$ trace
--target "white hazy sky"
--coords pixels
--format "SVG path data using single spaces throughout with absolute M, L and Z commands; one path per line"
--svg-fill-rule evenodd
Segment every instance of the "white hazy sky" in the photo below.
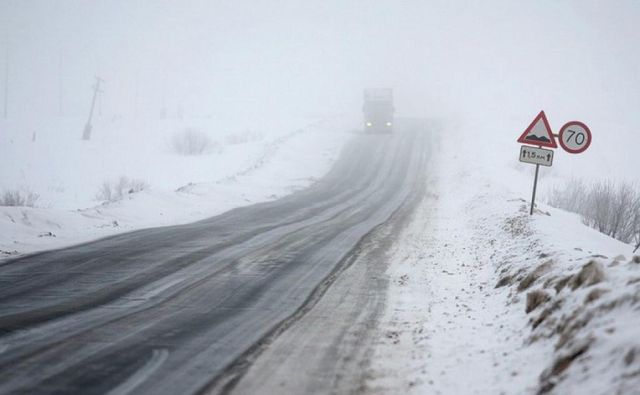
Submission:
M 635 132 L 640 104 L 640 28 L 640 1 L 371 1 L 349 0 L 304 1 L 137 1 L 1 0 L 0 5 L 0 49 L 0 60 L 9 55 L 9 113 L 57 114 L 61 105 L 65 115 L 85 115 L 94 74 L 106 79 L 102 108 L 106 114 L 132 115 L 137 105 L 142 113 L 157 115 L 163 99 L 171 110 L 182 106 L 185 116 L 282 117 L 360 111 L 363 86 L 393 86 L 399 115 L 445 115 L 469 119 L 500 120 L 516 136 L 541 109 L 545 109 L 556 129 L 567 120 L 579 119 L 599 128 L 599 136 L 618 133 L 636 140 L 617 140 L 613 143 L 638 146 L 640 140 Z

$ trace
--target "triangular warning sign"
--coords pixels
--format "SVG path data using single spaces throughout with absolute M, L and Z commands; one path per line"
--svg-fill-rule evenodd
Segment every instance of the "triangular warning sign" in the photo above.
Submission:
M 558 146 L 544 111 L 541 111 L 527 128 L 517 141 L 520 143 L 533 145 L 553 148 L 557 148 Z

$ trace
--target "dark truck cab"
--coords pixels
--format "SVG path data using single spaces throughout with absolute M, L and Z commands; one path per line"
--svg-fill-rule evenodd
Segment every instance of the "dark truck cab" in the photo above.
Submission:
M 364 120 L 364 129 L 365 133 L 391 133 L 393 130 L 394 116 L 393 93 L 391 88 L 377 88 L 373 89 L 364 89 L 364 102 L 363 106 Z

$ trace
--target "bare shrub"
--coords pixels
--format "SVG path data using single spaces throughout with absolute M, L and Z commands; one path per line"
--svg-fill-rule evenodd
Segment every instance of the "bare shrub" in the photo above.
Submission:
M 182 132 L 174 134 L 171 141 L 171 148 L 174 153 L 187 156 L 200 155 L 210 152 L 213 147 L 213 144 L 210 138 L 205 134 L 192 128 L 187 128 Z
M 262 135 L 256 132 L 249 130 L 245 130 L 244 132 L 236 133 L 229 135 L 225 138 L 225 143 L 228 145 L 237 145 L 260 140 L 262 137 Z
M 634 237 L 634 233 L 640 230 L 638 227 L 638 218 L 640 214 L 640 194 L 633 185 L 624 183 L 617 185 L 609 181 L 594 184 L 590 189 L 587 201 L 588 205 L 582 213 L 585 223 L 601 232 L 625 242 L 631 242 Z
M 635 253 L 640 247 L 640 210 L 637 211 L 639 211 L 636 215 L 634 219 L 634 226 L 635 228 L 634 233 L 634 241 L 635 247 L 633 251 Z
M 105 181 L 100 188 L 96 196 L 97 200 L 112 202 L 120 200 L 126 195 L 139 192 L 148 188 L 148 185 L 143 181 L 136 179 L 130 179 L 122 175 L 117 181 Z
M 34 207 L 36 202 L 39 198 L 39 195 L 27 189 L 16 189 L 12 190 L 6 190 L 0 197 L 0 206 L 19 207 Z
M 571 180 L 562 188 L 557 188 L 552 191 L 548 200 L 549 204 L 581 215 L 584 223 L 605 234 L 627 243 L 635 242 L 636 246 L 640 246 L 640 190 L 636 184 L 622 183 L 617 184 L 611 181 L 598 182 L 588 186 L 578 180 Z
M 580 179 L 573 178 L 561 187 L 557 187 L 552 190 L 548 199 L 548 203 L 553 206 L 577 213 L 582 213 L 585 205 L 588 193 L 586 185 Z

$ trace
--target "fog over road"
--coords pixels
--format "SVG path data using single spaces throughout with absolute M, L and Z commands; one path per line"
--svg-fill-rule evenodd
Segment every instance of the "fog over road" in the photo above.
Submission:
M 310 188 L 276 201 L 238 209 L 192 224 L 144 230 L 111 237 L 71 248 L 38 254 L 0 264 L 0 393 L 99 393 L 186 394 L 215 390 L 231 376 L 244 374 L 247 357 L 260 350 L 259 342 L 283 331 L 321 296 L 329 283 L 364 249 L 377 254 L 366 236 L 410 205 L 422 190 L 430 144 L 430 133 L 424 125 L 406 122 L 392 135 L 356 135 L 330 173 Z M 373 284 L 357 284 L 374 292 L 384 292 Z M 336 318 L 336 327 L 345 323 Z

